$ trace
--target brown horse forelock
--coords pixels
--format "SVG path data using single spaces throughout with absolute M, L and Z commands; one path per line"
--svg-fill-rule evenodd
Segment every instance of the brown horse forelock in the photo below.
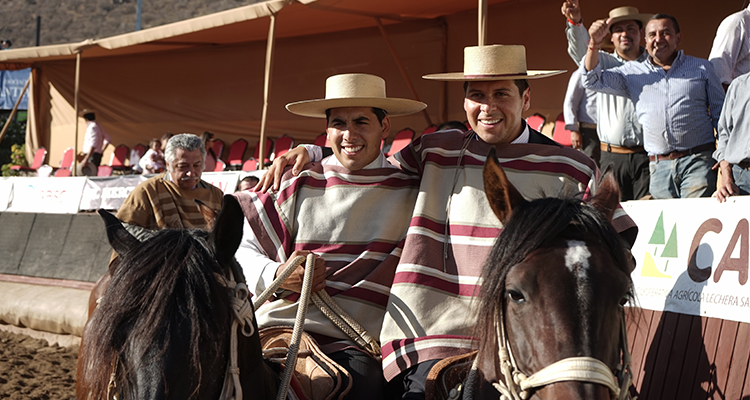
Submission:
M 214 273 L 224 273 L 213 257 L 206 242 L 207 232 L 198 230 L 164 230 L 124 254 L 101 303 L 87 325 L 85 335 L 90 341 L 80 354 L 88 361 L 82 378 L 91 383 L 89 393 L 95 398 L 105 398 L 113 360 L 119 359 L 117 387 L 123 398 L 143 398 L 141 390 L 148 387 L 185 393 L 184 399 L 205 390 L 220 390 L 221 382 L 201 382 L 207 376 L 206 365 L 223 376 L 228 345 L 227 335 L 231 322 L 228 290 L 217 282 Z M 168 389 L 160 379 L 178 378 Z M 180 338 L 187 336 L 187 343 L 175 343 L 171 338 Z M 154 373 L 154 366 L 167 367 L 160 373 Z M 169 351 L 170 347 L 185 349 L 181 352 Z
M 496 322 L 501 310 L 505 317 L 506 328 L 514 355 L 522 372 L 529 375 L 559 359 L 575 356 L 595 356 L 614 368 L 619 343 L 620 321 L 620 304 L 623 296 L 629 296 L 632 284 L 623 243 L 610 224 L 597 210 L 577 199 L 546 198 L 524 203 L 514 209 L 485 263 L 477 313 L 477 327 L 474 335 L 479 339 L 479 365 L 485 377 L 490 380 L 500 379 Z M 570 240 L 584 242 L 590 253 L 588 274 L 582 279 L 574 279 L 571 270 L 565 265 L 564 256 Z M 516 307 L 510 296 L 528 296 L 522 306 Z M 585 284 L 589 293 L 586 297 L 581 295 L 580 284 Z M 524 290 L 523 281 L 532 283 L 532 289 Z

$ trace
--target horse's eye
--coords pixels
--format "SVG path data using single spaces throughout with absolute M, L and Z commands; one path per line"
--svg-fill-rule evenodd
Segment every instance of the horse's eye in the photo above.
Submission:
M 623 307 L 629 302 L 630 298 L 630 296 L 628 295 L 624 295 L 620 300 L 619 304 L 622 308 Z
M 525 301 L 525 299 L 523 295 L 520 291 L 512 289 L 509 289 L 507 293 L 509 299 L 515 303 L 521 303 Z

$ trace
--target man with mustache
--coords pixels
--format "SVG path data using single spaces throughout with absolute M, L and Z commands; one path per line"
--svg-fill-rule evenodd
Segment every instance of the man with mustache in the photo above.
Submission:
M 611 165 L 621 190 L 621 200 L 625 201 L 641 198 L 649 194 L 649 181 L 648 156 L 643 147 L 643 130 L 638 120 L 633 103 L 629 98 L 600 92 L 596 96 L 597 123 L 595 128 L 600 142 L 601 153 L 599 163 L 603 169 Z M 643 62 L 649 57 L 646 49 L 640 46 L 644 26 L 652 14 L 641 14 L 636 7 L 625 6 L 613 9 L 608 13 L 612 20 L 609 26 L 609 31 L 615 50 L 612 54 L 599 49 L 598 54 L 601 68 L 605 70 L 619 66 L 629 61 Z M 589 33 L 582 23 L 581 9 L 578 0 L 566 0 L 562 6 L 562 14 L 567 18 L 566 31 L 568 42 L 568 53 L 576 64 L 580 66 L 583 62 L 589 41 Z
M 184 133 L 171 137 L 167 143 L 165 151 L 166 171 L 140 183 L 128 196 L 116 215 L 125 225 L 131 233 L 137 236 L 145 230 L 155 230 L 167 228 L 206 228 L 207 224 L 196 202 L 197 199 L 213 210 L 220 210 L 224 193 L 218 188 L 202 180 L 206 150 L 200 138 L 192 134 Z
M 648 59 L 642 63 L 629 62 L 619 67 L 606 70 L 602 69 L 599 58 L 601 45 L 613 19 L 595 21 L 588 30 L 591 38 L 587 51 L 583 75 L 584 87 L 603 92 L 629 97 L 633 100 L 639 120 L 644 130 L 644 146 L 649 155 L 650 183 L 650 194 L 657 199 L 699 197 L 710 197 L 716 188 L 716 174 L 712 154 L 716 147 L 714 134 L 724 102 L 724 90 L 709 60 L 684 55 L 678 48 L 681 41 L 681 34 L 678 22 L 673 16 L 666 14 L 656 14 L 649 20 L 645 30 Z

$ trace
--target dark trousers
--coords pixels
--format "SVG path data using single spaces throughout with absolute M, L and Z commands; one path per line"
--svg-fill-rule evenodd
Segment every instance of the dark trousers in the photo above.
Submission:
M 100 165 L 102 157 L 102 153 L 100 153 L 94 152 L 89 159 L 89 161 L 98 167 Z
M 344 349 L 327 355 L 351 374 L 353 382 L 352 388 L 346 398 L 354 400 L 365 399 L 381 399 L 385 398 L 385 386 L 386 382 L 383 374 L 381 362 L 361 351 L 356 349 Z
M 621 201 L 636 200 L 641 198 L 649 194 L 650 177 L 649 164 L 649 159 L 647 153 L 643 152 L 627 154 L 618 154 L 605 151 L 601 151 L 601 168 L 604 172 L 608 166 L 611 166 L 620 187 L 621 193 Z
M 428 375 L 431 369 L 439 360 L 430 360 L 419 363 L 403 372 L 388 383 L 388 400 L 425 400 L 425 388 Z
M 582 138 L 582 147 L 581 151 L 595 161 L 597 165 L 601 165 L 600 162 L 601 147 L 596 128 L 587 128 L 581 127 L 580 131 Z

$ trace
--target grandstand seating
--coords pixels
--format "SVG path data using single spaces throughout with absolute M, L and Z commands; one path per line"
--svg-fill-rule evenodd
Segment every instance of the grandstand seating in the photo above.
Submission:
M 571 132 L 565 128 L 565 124 L 564 117 L 561 112 L 556 119 L 552 139 L 557 142 L 564 146 L 568 147 L 572 147 L 571 140 Z
M 405 128 L 398 132 L 395 136 L 391 144 L 390 148 L 386 154 L 388 156 L 392 155 L 398 152 L 409 145 L 409 143 L 414 139 L 415 131 L 409 128 Z
M 229 153 L 227 159 L 227 163 L 230 170 L 236 170 L 241 168 L 244 158 L 244 154 L 247 148 L 248 142 L 244 139 L 240 138 L 233 142 L 229 149 Z M 270 145 L 269 150 L 270 152 Z
M 539 131 L 540 133 L 542 129 L 546 122 L 546 118 L 542 115 L 538 113 L 535 113 L 530 116 L 526 118 L 526 121 L 529 126 L 533 129 Z
M 43 164 L 47 154 L 47 150 L 43 147 L 40 147 L 35 153 L 34 158 L 32 164 L 28 167 L 24 166 L 16 165 L 11 166 L 11 170 L 15 171 L 24 172 L 36 172 Z
M 254 171 L 258 169 L 258 164 L 256 159 L 252 157 L 251 157 L 243 163 L 242 167 L 242 171 Z
M 283 135 L 275 141 L 274 146 L 273 153 L 271 154 L 270 161 L 284 154 L 290 150 L 294 147 L 294 140 L 291 136 L 287 135 Z

